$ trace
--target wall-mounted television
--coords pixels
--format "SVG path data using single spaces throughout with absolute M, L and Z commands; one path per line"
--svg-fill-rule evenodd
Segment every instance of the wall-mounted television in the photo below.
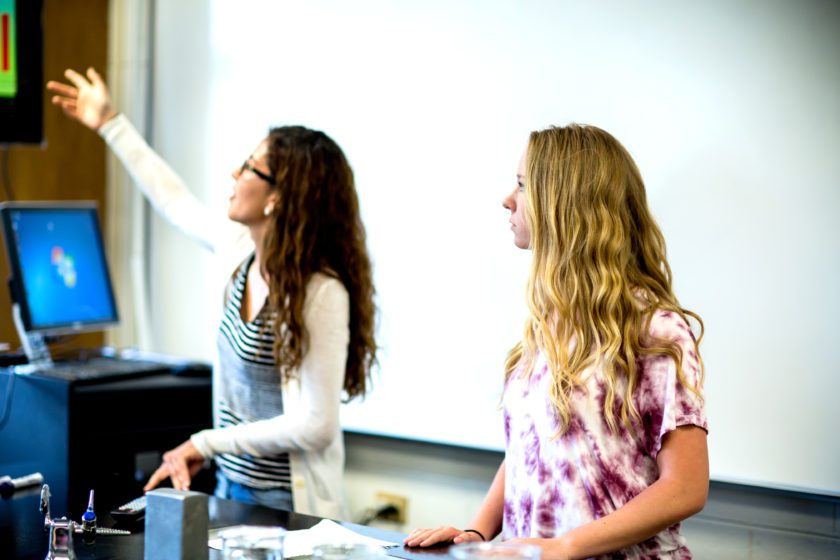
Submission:
M 0 0 L 0 144 L 40 144 L 43 139 L 43 65 L 42 0 Z

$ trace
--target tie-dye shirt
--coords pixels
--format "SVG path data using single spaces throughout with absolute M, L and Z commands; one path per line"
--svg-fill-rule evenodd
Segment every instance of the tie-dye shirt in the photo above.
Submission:
M 506 384 L 503 401 L 506 444 L 505 473 L 505 496 L 502 538 L 533 537 L 548 538 L 558 536 L 617 510 L 653 483 L 658 477 L 656 458 L 664 436 L 678 426 L 695 425 L 708 430 L 702 400 L 678 382 L 674 360 L 667 355 L 642 356 L 637 360 L 639 379 L 633 399 L 642 420 L 640 429 L 629 431 L 620 423 L 616 434 L 610 432 L 603 414 L 604 383 L 596 369 L 586 373 L 586 384 L 573 393 L 571 405 L 573 413 L 569 430 L 562 437 L 555 437 L 560 424 L 549 399 L 550 375 L 544 358 L 539 356 L 530 377 L 514 372 Z M 651 319 L 650 334 L 664 339 L 676 341 L 683 350 L 683 374 L 689 383 L 697 385 L 699 369 L 693 336 L 684 320 L 675 313 L 659 311 Z M 692 558 L 677 524 L 639 544 L 603 557 L 613 559 Z M 622 395 L 624 386 L 619 387 L 618 395 Z

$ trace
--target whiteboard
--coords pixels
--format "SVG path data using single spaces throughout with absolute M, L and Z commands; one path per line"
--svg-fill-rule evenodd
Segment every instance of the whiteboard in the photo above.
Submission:
M 332 1 L 282 2 L 194 0 L 156 5 L 155 144 L 205 200 L 223 210 L 231 172 L 274 124 L 301 124 L 325 130 L 344 148 L 354 168 L 374 266 L 379 309 L 379 367 L 368 399 L 343 408 L 343 425 L 349 430 L 489 449 L 503 449 L 499 402 L 505 353 L 520 338 L 525 318 L 524 288 L 530 254 L 514 248 L 502 199 L 514 186 L 516 165 L 530 130 L 573 121 L 597 125 L 613 133 L 634 156 L 646 181 L 650 205 L 665 234 L 678 298 L 703 317 L 708 332 L 700 349 L 705 360 L 711 472 L 717 480 L 840 496 L 840 425 L 837 317 L 840 311 L 840 12 L 838 3 L 749 0 L 615 2 L 525 1 Z M 162 350 L 212 356 L 215 325 L 207 301 L 217 301 L 216 285 L 195 286 L 196 271 L 210 267 L 205 257 L 187 256 L 177 233 L 156 222 L 153 235 L 157 346 Z

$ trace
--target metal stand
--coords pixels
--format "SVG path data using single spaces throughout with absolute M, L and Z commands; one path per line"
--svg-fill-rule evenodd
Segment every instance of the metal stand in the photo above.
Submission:
M 76 526 L 75 522 L 64 517 L 50 521 L 50 531 L 49 550 L 45 560 L 76 560 L 73 537 Z
M 20 313 L 20 308 L 17 303 L 13 303 L 12 310 L 13 320 L 22 345 L 30 365 L 37 369 L 49 368 L 53 366 L 53 361 L 48 347 L 47 347 L 44 335 L 37 333 L 31 333 L 26 331 L 23 325 Z
M 90 545 L 94 543 L 97 534 L 114 535 L 130 535 L 130 531 L 107 528 L 96 528 L 96 516 L 93 510 L 93 489 L 90 493 L 88 508 L 82 518 L 82 522 L 78 523 L 65 517 L 53 519 L 50 514 L 50 493 L 49 486 L 44 484 L 41 491 L 40 504 L 40 511 L 44 516 L 44 531 L 49 530 L 49 549 L 45 560 L 77 560 L 74 549 L 74 534 L 82 534 L 85 544 Z

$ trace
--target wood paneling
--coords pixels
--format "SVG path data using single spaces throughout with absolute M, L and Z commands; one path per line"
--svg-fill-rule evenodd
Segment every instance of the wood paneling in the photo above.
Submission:
M 66 118 L 60 110 L 49 103 L 49 95 L 44 92 L 44 130 L 45 142 L 43 146 L 9 146 L 7 156 L 11 195 L 14 200 L 97 200 L 100 206 L 100 218 L 103 217 L 105 190 L 105 146 L 97 134 Z M 103 74 L 106 70 L 108 26 L 108 0 L 44 0 L 42 18 L 44 37 L 44 80 L 62 79 L 65 68 L 83 70 L 92 65 Z M 0 266 L 0 342 L 9 343 L 14 350 L 20 344 L 11 318 L 11 305 L 7 285 L 8 267 L 5 255 Z M 79 335 L 70 342 L 75 346 L 89 347 L 102 344 L 103 333 Z

